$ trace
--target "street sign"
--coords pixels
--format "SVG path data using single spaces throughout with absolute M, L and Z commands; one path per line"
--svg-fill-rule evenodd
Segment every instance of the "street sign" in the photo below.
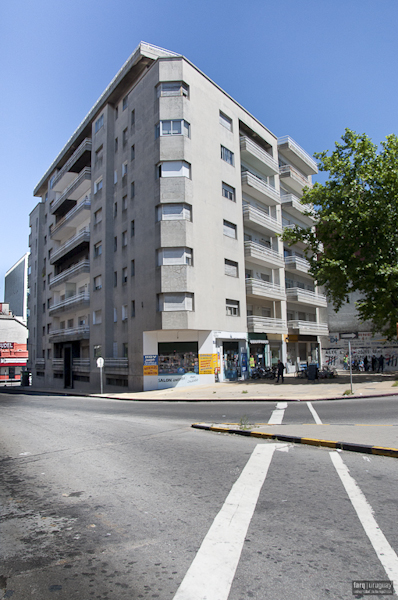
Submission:
M 99 357 L 97 360 L 97 367 L 99 368 L 103 368 L 104 364 L 104 359 L 103 357 Z
M 358 339 L 358 332 L 351 332 L 349 333 L 340 333 L 340 339 Z

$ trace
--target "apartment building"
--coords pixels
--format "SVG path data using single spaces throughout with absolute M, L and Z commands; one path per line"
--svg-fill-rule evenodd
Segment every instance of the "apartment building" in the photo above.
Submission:
M 280 236 L 285 225 L 309 223 L 297 199 L 317 169 L 313 160 L 289 138 L 279 139 L 184 57 L 142 42 L 124 65 L 43 176 L 33 192 L 40 200 L 30 216 L 30 364 L 34 385 L 51 388 L 99 389 L 101 371 L 107 390 L 147 390 L 247 377 L 250 355 L 266 365 L 280 357 L 294 366 L 304 355 L 319 356 L 319 333 L 327 331 L 322 311 L 326 303 L 309 276 L 301 248 L 284 248 Z

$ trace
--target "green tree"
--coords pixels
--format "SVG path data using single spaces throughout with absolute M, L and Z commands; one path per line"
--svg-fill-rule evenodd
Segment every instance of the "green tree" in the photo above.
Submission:
M 333 302 L 334 307 L 337 311 L 347 299 L 350 292 L 359 291 L 362 299 L 356 304 L 360 320 L 372 320 L 374 331 L 382 332 L 390 338 L 397 337 L 398 309 L 398 139 L 396 135 L 388 135 L 379 150 L 365 134 L 359 135 L 347 128 L 340 144 L 336 142 L 334 151 L 328 155 L 328 151 L 315 154 L 320 171 L 329 171 L 329 179 L 323 184 L 315 183 L 312 189 L 306 188 L 301 201 L 315 217 L 314 228 L 295 228 L 284 232 L 283 237 L 290 245 L 300 240 L 307 244 L 306 256 L 310 263 L 310 272 L 319 285 L 325 286 L 329 300 Z

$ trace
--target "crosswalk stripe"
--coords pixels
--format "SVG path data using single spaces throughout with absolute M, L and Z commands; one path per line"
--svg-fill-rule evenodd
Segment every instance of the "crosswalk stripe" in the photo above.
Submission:
M 282 424 L 283 419 L 285 410 L 287 407 L 287 402 L 280 402 L 276 404 L 276 408 L 272 413 L 270 418 L 268 422 L 268 424 L 274 424 L 272 425 Z
M 314 419 L 316 424 L 322 424 L 322 422 L 317 413 L 313 407 L 311 402 L 307 402 L 307 405 Z

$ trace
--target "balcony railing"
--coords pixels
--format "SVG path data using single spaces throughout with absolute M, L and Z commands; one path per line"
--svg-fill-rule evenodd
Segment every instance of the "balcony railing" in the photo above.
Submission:
M 89 335 L 89 326 L 82 326 L 78 327 L 70 328 L 54 330 L 50 332 L 50 341 L 54 338 L 60 337 L 64 338 L 81 337 L 85 337 Z
M 92 184 L 86 184 L 84 190 L 79 192 L 78 194 L 74 194 L 83 183 L 91 181 L 91 167 L 85 167 L 79 174 L 77 177 L 68 187 L 62 194 L 60 197 L 53 201 L 51 209 L 52 215 L 58 210 L 65 200 L 70 199 L 74 200 L 78 200 L 79 195 L 81 195 L 88 191 Z M 75 195 L 76 197 L 72 197 Z
M 90 210 L 91 205 L 90 196 L 91 195 L 87 195 L 83 201 L 78 204 L 54 225 L 51 231 L 51 237 L 53 238 L 55 233 L 65 224 L 69 224 L 80 211 L 85 210 Z
M 52 367 L 54 371 L 63 371 L 64 361 L 64 359 L 62 358 L 58 358 L 56 359 L 52 359 Z
M 51 256 L 50 263 L 53 264 L 60 258 L 66 254 L 66 253 L 74 248 L 83 242 L 90 242 L 90 227 L 84 227 L 79 233 L 71 238 L 64 244 L 55 251 Z
M 285 266 L 294 268 L 296 270 L 307 273 L 310 267 L 310 263 L 305 259 L 301 257 L 292 255 L 294 256 L 286 256 L 285 259 Z
M 281 234 L 282 232 L 282 225 L 275 219 L 257 208 L 250 205 L 244 205 L 243 208 L 243 214 L 244 220 L 259 226 L 271 232 Z
M 43 358 L 36 358 L 35 361 L 35 368 L 38 369 L 44 369 L 45 367 L 45 359 Z
M 263 245 L 256 242 L 250 241 L 245 241 L 244 244 L 245 256 L 250 258 L 259 260 L 267 263 L 273 266 L 278 267 L 284 267 L 284 259 L 283 255 Z
M 256 168 L 268 175 L 278 174 L 278 162 L 265 150 L 255 142 L 246 136 L 240 136 L 240 143 L 241 155 L 249 161 L 252 160 Z
M 291 165 L 280 165 L 279 170 L 280 176 L 284 177 L 286 175 L 293 183 L 292 187 L 294 187 L 295 191 L 301 192 L 302 188 L 306 186 L 312 189 L 312 184 L 309 178 L 301 173 Z M 287 183 L 291 185 L 288 181 Z
M 248 189 L 248 193 L 260 201 L 264 201 L 264 196 L 275 205 L 280 203 L 280 196 L 279 192 L 265 181 L 247 170 L 242 170 L 241 176 L 243 189 L 246 185 Z
M 319 323 L 310 321 L 298 320 L 292 320 L 287 323 L 289 329 L 298 330 L 301 335 L 305 334 L 320 335 L 329 335 L 328 323 Z
M 294 301 L 306 304 L 317 305 L 315 306 L 326 307 L 327 305 L 327 300 L 326 296 L 312 291 L 297 287 L 286 288 L 287 301 Z
M 249 331 L 255 333 L 279 333 L 283 334 L 288 332 L 287 326 L 287 322 L 285 320 L 274 318 L 268 317 L 264 317 L 251 315 L 247 317 L 247 323 Z
M 57 190 L 57 186 L 60 181 L 71 168 L 77 161 L 86 151 L 91 153 L 92 145 L 91 139 L 86 138 L 79 146 L 76 150 L 61 169 L 56 175 L 53 182 L 53 189 Z
M 104 361 L 104 366 L 105 370 L 120 369 L 128 369 L 129 363 L 128 358 L 105 358 Z
M 68 269 L 67 269 L 56 276 L 50 281 L 50 290 L 57 285 L 66 281 L 83 273 L 90 273 L 90 260 L 82 260 Z
M 86 371 L 90 371 L 90 359 L 88 358 L 83 359 L 81 358 L 74 358 L 72 362 L 72 364 L 73 370 Z
M 50 316 L 59 312 L 72 309 L 79 305 L 85 304 L 89 304 L 90 298 L 90 293 L 81 293 L 70 297 L 58 303 L 54 304 L 49 308 L 49 312 Z
M 291 152 L 296 155 L 303 164 L 310 170 L 311 174 L 315 174 L 318 173 L 318 169 L 316 161 L 296 142 L 289 136 L 284 136 L 278 139 L 278 149 L 282 152 L 287 150 Z
M 260 279 L 252 278 L 246 278 L 246 294 L 249 295 L 265 297 L 273 299 L 285 300 L 286 298 L 285 290 L 279 285 L 270 282 L 266 282 Z

